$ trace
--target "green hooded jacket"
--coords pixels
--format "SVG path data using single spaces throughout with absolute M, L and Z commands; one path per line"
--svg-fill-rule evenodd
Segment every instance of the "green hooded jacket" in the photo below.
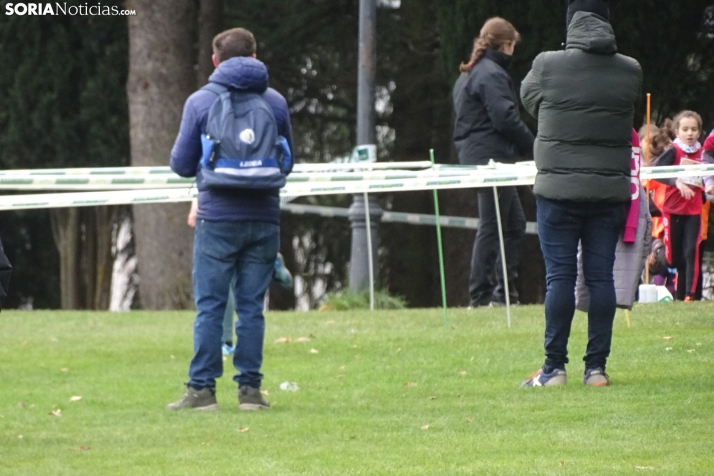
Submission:
M 631 201 L 631 141 L 635 107 L 639 99 L 642 80 L 642 69 L 636 60 L 618 53 L 614 33 L 610 23 L 593 13 L 577 12 L 568 28 L 566 50 L 542 53 L 535 58 L 532 68 L 521 85 L 521 97 L 526 110 L 538 120 L 538 130 L 534 146 L 534 156 L 538 172 L 535 180 L 534 193 L 545 198 L 560 200 L 622 202 Z

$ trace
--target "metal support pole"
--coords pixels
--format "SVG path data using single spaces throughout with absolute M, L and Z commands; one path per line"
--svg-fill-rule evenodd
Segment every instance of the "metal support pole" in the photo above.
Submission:
M 494 199 L 496 211 L 499 236 L 499 240 L 503 275 L 504 289 L 506 307 L 507 323 L 508 327 L 511 328 L 510 307 L 510 294 L 507 270 L 507 265 L 502 222 L 501 218 L 499 197 L 497 187 L 493 187 Z
M 352 204 L 349 210 L 348 214 L 352 230 L 352 239 L 351 250 L 352 262 L 350 266 L 350 273 L 349 288 L 351 292 L 356 293 L 365 289 L 370 285 L 370 281 L 377 282 L 379 274 L 378 261 L 379 238 L 378 230 L 383 212 L 376 200 L 375 195 L 354 195 Z M 355 260 L 356 255 L 362 259 L 357 267 Z M 367 216 L 369 220 L 369 231 L 367 224 Z M 370 250 L 371 252 L 371 263 L 369 262 Z M 369 197 L 365 203 L 365 196 Z M 369 277 L 372 270 L 373 275 Z
M 377 9 L 376 0 L 360 0 L 359 27 L 359 49 L 357 115 L 357 145 L 376 144 L 376 122 L 375 101 L 376 79 L 376 31 Z M 378 236 L 379 218 L 382 212 L 375 199 L 369 197 L 366 204 L 364 196 L 354 194 L 349 216 L 352 223 L 352 241 L 350 265 L 349 290 L 354 293 L 364 290 L 373 282 L 377 281 L 375 276 L 378 272 Z M 369 212 L 371 243 L 367 239 L 365 212 Z M 368 247 L 372 252 L 370 258 Z M 359 217 L 358 210 L 362 211 Z M 370 267 L 374 270 L 371 274 Z

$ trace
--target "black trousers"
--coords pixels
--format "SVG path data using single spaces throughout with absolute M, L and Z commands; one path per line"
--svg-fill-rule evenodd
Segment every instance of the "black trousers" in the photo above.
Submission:
M 676 300 L 684 300 L 687 296 L 695 298 L 700 274 L 701 257 L 699 256 L 701 239 L 701 215 L 680 215 L 663 213 L 665 228 L 664 240 L 667 258 L 671 267 L 677 268 L 677 277 Z
M 505 303 L 505 290 L 500 254 L 499 235 L 493 188 L 483 188 L 478 190 L 479 226 L 474 243 L 471 262 L 471 273 L 469 287 L 471 306 L 487 306 L 492 302 Z M 498 187 L 498 199 L 503 229 L 510 303 L 518 303 L 518 294 L 514 283 L 517 278 L 521 249 L 526 227 L 526 221 L 516 187 Z

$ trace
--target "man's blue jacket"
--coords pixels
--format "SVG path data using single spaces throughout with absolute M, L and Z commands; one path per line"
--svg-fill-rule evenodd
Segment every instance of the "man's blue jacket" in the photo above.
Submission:
M 219 191 L 200 191 L 198 197 L 198 213 L 197 218 L 212 221 L 255 221 L 279 224 L 280 220 L 279 189 L 265 191 L 241 190 Z M 286 100 L 281 94 L 268 86 L 268 73 L 264 64 L 253 57 L 235 57 L 221 62 L 209 79 L 210 82 L 237 89 L 259 93 L 271 108 L 277 121 L 278 133 L 287 139 L 293 156 L 293 163 L 295 158 L 289 112 Z M 200 136 L 205 133 L 208 111 L 218 97 L 213 91 L 199 90 L 190 95 L 185 104 L 180 129 L 171 153 L 170 168 L 181 177 L 196 177 L 200 189 L 202 179 L 199 163 L 202 152 Z

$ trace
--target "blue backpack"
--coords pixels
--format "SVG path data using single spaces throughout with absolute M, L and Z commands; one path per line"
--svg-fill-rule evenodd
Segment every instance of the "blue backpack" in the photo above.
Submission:
M 286 139 L 278 134 L 277 123 L 271 108 L 258 93 L 234 90 L 211 82 L 202 88 L 218 94 L 218 98 L 210 108 L 206 125 L 206 133 L 201 136 L 202 148 L 202 157 L 200 161 L 203 180 L 202 187 L 209 190 L 224 189 L 272 189 L 285 187 L 286 177 L 292 166 L 292 159 L 290 149 Z

